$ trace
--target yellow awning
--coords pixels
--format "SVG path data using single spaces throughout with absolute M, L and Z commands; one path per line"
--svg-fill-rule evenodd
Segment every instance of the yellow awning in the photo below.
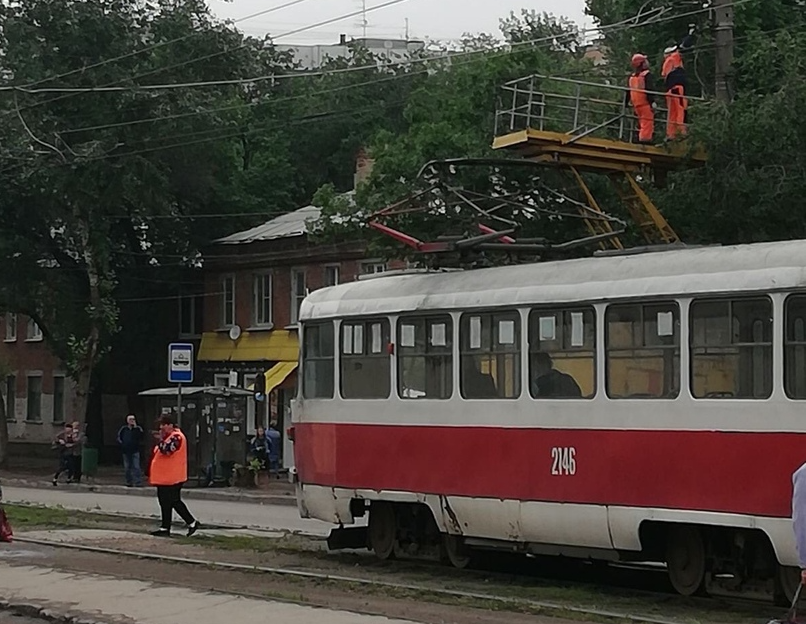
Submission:
M 266 385 L 266 394 L 268 395 L 271 391 L 279 386 L 296 370 L 298 363 L 296 362 L 280 362 L 265 373 Z
M 226 333 L 210 332 L 203 334 L 198 356 L 198 361 L 211 362 L 242 362 L 271 361 L 296 364 L 299 357 L 299 343 L 297 333 L 285 330 L 274 330 L 266 332 L 244 332 L 235 342 Z
M 296 370 L 298 363 L 296 362 L 280 362 L 265 373 L 266 387 L 266 393 L 267 395 L 272 392 L 275 388 L 279 386 Z M 250 390 L 254 390 L 254 384 L 251 384 L 245 389 Z

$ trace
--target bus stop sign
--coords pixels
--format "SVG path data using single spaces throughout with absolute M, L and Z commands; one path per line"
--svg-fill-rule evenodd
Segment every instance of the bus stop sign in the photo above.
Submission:
M 168 354 L 168 379 L 169 383 L 193 383 L 193 360 L 194 348 L 192 344 L 186 343 L 173 343 L 169 345 Z

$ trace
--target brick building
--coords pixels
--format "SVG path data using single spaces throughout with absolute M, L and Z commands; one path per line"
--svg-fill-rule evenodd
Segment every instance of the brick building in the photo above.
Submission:
M 42 332 L 33 320 L 21 315 L 8 313 L 3 316 L 0 326 L 0 369 L 6 374 L 2 386 L 2 393 L 6 408 L 10 439 L 17 442 L 50 443 L 66 420 L 71 418 L 71 407 L 75 397 L 74 386 L 66 374 L 59 360 L 51 353 L 43 339 Z
M 362 274 L 384 272 L 388 267 L 384 261 L 366 257 L 364 243 L 315 244 L 308 239 L 309 224 L 320 216 L 319 208 L 309 206 L 269 221 L 257 227 L 218 240 L 204 253 L 204 329 L 198 354 L 198 379 L 201 384 L 228 385 L 251 388 L 259 374 L 265 375 L 268 401 L 249 401 L 246 418 L 246 435 L 252 435 L 256 427 L 274 423 L 285 439 L 285 430 L 290 418 L 289 407 L 296 385 L 296 371 L 299 354 L 297 324 L 300 305 L 308 292 L 355 279 Z M 291 465 L 291 450 L 286 440 L 284 446 L 284 464 Z

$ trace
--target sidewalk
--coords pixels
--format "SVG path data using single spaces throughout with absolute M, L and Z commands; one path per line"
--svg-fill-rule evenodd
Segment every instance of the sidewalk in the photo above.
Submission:
M 7 606 L 28 616 L 39 616 L 46 612 L 49 621 L 79 621 L 109 624 L 124 622 L 142 624 L 219 624 L 223 622 L 237 622 L 241 624 L 266 624 L 267 620 L 291 624 L 410 624 L 406 621 L 267 600 L 251 599 L 229 594 L 206 592 L 104 576 L 61 572 L 47 567 L 9 566 L 0 567 L 0 608 Z
M 81 484 L 67 484 L 62 480 L 57 487 L 52 486 L 53 467 L 39 459 L 29 459 L 13 457 L 11 470 L 0 470 L 0 485 L 24 488 L 93 492 L 105 494 L 117 494 L 156 497 L 155 487 L 147 486 L 136 488 L 126 488 L 123 468 L 114 466 L 99 466 L 97 476 L 91 479 L 83 478 Z M 183 490 L 183 498 L 192 499 L 296 506 L 296 502 L 294 486 L 287 481 L 287 477 L 283 476 L 279 479 L 266 477 L 259 488 L 245 489 L 230 487 L 211 487 L 207 488 L 195 487 L 189 483 Z

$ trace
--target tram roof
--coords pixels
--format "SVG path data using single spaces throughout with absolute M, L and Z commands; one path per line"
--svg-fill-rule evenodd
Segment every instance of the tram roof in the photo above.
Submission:
M 351 282 L 313 292 L 303 302 L 300 316 L 303 321 L 313 318 L 344 317 L 430 310 L 444 310 L 604 301 L 640 297 L 649 297 L 722 294 L 740 291 L 770 291 L 806 288 L 806 240 L 719 247 L 684 248 L 641 254 L 535 263 L 465 271 L 395 274 Z

